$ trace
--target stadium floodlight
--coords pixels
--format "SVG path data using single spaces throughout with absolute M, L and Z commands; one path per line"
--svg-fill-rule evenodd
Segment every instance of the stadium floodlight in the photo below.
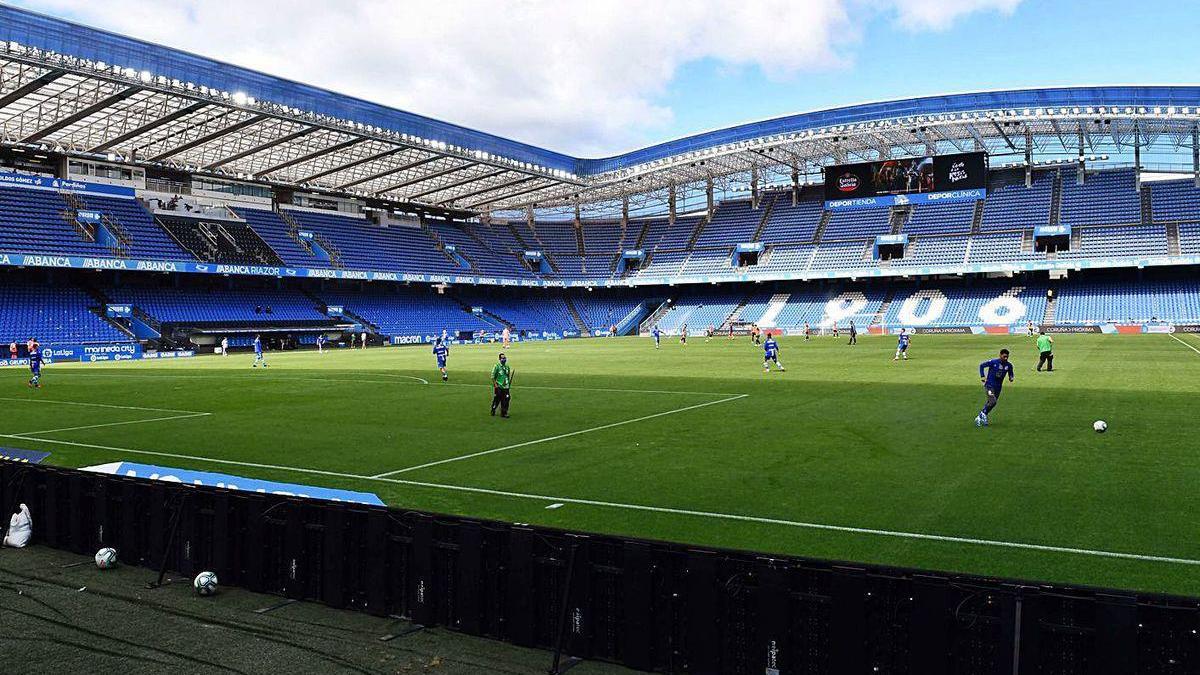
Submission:
M 245 105 L 247 101 L 247 96 L 244 92 L 238 91 L 233 94 L 232 98 L 235 104 L 239 105 Z
M 148 70 L 144 70 L 140 73 L 139 77 L 142 82 L 147 84 L 151 82 L 153 78 L 153 76 Z

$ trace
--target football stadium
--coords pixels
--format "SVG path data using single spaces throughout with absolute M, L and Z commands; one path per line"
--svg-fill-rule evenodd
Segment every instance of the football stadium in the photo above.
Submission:
M 110 591 L 170 598 L 199 622 L 232 611 L 243 591 L 307 606 L 400 622 L 406 629 L 361 649 L 397 649 L 416 632 L 483 640 L 473 672 L 487 672 L 489 650 L 535 649 L 536 672 L 807 673 L 1200 673 L 1200 460 L 1196 403 L 1200 394 L 1200 86 L 1138 84 L 985 90 L 834 106 L 706 131 L 604 158 L 580 158 L 81 24 L 0 4 L 0 456 L 0 494 L 11 538 L 60 574 L 78 558 Z M 0 613 L 20 609 L 19 586 L 50 574 L 7 547 L 0 550 Z M 0 652 L 95 664 L 64 642 L 43 652 L 0 638 Z M 316 661 L 296 672 L 407 672 Z

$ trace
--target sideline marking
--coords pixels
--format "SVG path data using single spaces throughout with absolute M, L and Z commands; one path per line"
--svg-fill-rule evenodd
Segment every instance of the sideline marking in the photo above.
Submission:
M 1195 347 L 1187 342 L 1184 341 L 1171 332 L 1169 336 L 1181 344 L 1190 349 L 1200 355 L 1200 350 Z
M 740 394 L 734 396 L 625 420 L 539 439 L 524 442 L 476 452 L 417 465 L 375 475 L 370 477 L 377 479 L 441 465 L 470 459 L 504 451 L 562 439 L 661 417 L 746 398 L 749 394 Z
M 418 487 L 568 504 L 576 504 L 617 509 L 782 526 L 788 527 L 874 536 L 1058 553 L 1118 559 L 1200 566 L 1200 560 L 1165 556 L 1140 554 L 997 540 L 836 525 L 763 517 L 692 510 L 513 492 L 483 488 L 424 482 L 394 478 L 380 478 L 338 472 L 192 456 L 182 454 L 114 447 L 9 434 L 0 434 L 0 438 L 7 438 L 120 452 L 229 465 L 388 483 Z
M 62 428 L 40 430 L 36 431 L 21 432 L 15 435 L 23 436 L 79 430 L 91 429 L 157 422 L 209 416 L 213 413 L 203 412 L 192 413 L 163 417 L 95 424 Z
M 52 399 L 22 398 L 12 397 L 0 397 L 0 401 L 9 401 L 43 403 L 47 403 L 116 409 L 158 412 L 200 414 L 211 414 L 209 413 L 199 413 L 197 411 L 148 407 L 131 406 L 86 402 L 67 401 Z

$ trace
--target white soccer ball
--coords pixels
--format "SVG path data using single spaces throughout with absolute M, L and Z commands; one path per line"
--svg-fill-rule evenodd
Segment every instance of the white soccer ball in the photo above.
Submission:
M 113 548 L 106 547 L 99 550 L 95 555 L 95 564 L 100 569 L 109 569 L 116 566 L 117 562 L 117 551 Z
M 195 577 L 193 585 L 198 595 L 205 596 L 213 595 L 217 591 L 218 585 L 218 579 L 215 573 L 208 571 L 203 571 Z
M 1102 420 L 1098 420 L 1094 422 L 1093 427 L 1094 431 L 1098 433 L 1104 433 L 1107 429 L 1107 423 Z

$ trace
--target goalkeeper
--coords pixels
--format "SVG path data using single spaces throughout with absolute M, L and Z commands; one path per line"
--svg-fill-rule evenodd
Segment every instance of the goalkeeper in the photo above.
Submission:
M 491 381 L 493 386 L 494 394 L 491 406 L 491 415 L 495 417 L 498 406 L 503 419 L 508 417 L 511 394 L 511 388 L 514 371 L 508 366 L 505 354 L 500 352 L 498 362 L 493 368 L 491 375 Z

